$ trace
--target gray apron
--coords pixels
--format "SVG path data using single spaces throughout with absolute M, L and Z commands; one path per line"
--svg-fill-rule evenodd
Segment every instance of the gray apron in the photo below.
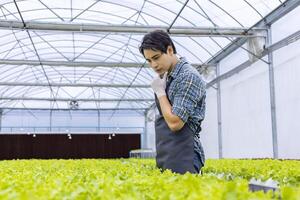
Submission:
M 186 122 L 183 128 L 176 132 L 172 132 L 168 126 L 162 115 L 161 109 L 156 95 L 155 94 L 155 99 L 160 115 L 157 116 L 155 122 L 156 144 L 156 153 L 157 151 L 156 159 L 156 163 L 157 167 L 163 171 L 169 168 L 173 172 L 183 174 L 187 172 L 193 173 L 197 173 L 197 172 L 194 166 L 193 159 L 195 154 L 194 151 L 194 138 L 193 140 L 194 135 L 192 131 L 188 126 Z

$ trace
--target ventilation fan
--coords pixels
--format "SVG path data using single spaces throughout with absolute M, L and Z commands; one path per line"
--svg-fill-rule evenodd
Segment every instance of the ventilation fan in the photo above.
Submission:
M 69 103 L 69 108 L 72 109 L 78 109 L 79 108 L 79 104 L 78 101 L 74 100 L 71 100 Z
M 197 69 L 200 69 L 198 70 L 201 75 L 202 75 L 203 79 L 207 82 L 209 82 L 215 78 L 216 78 L 216 67 L 212 65 L 207 65 L 209 66 L 201 66 Z
M 256 33 L 256 37 L 254 37 L 248 38 L 247 43 L 247 48 L 249 52 L 248 53 L 249 59 L 251 62 L 255 62 L 262 54 L 265 48 L 266 44 L 266 37 L 265 32 L 258 32 L 260 33 Z

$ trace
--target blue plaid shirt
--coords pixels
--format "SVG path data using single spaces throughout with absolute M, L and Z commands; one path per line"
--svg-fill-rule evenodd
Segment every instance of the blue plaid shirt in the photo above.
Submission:
M 180 58 L 179 62 L 176 65 L 167 78 L 168 96 L 170 102 L 172 106 L 172 113 L 180 117 L 182 121 L 186 123 L 190 127 L 194 134 L 197 138 L 201 128 L 201 122 L 204 118 L 205 114 L 205 99 L 206 95 L 205 84 L 197 70 L 187 62 L 185 58 Z

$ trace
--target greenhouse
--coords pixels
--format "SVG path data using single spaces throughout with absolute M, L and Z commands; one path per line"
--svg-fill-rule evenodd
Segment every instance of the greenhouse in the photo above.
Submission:
M 300 109 L 300 22 L 300 0 L 131 0 L 0 0 L 0 199 L 230 199 L 300 199 L 300 124 L 297 119 Z M 155 41 L 157 35 L 162 37 Z

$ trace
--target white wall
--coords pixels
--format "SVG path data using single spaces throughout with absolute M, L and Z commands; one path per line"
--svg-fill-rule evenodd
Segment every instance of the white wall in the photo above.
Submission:
M 253 64 L 253 65 L 234 76 L 221 82 L 222 122 L 223 154 L 224 157 L 242 158 L 249 157 L 272 157 L 272 142 L 271 121 L 268 74 L 268 69 L 266 64 L 260 61 Z
M 278 144 L 279 158 L 300 159 L 300 147 L 299 143 L 300 139 L 300 124 L 298 120 L 300 111 L 300 80 L 299 82 L 300 74 L 300 42 L 299 40 L 291 44 L 278 50 L 273 53 L 274 65 L 275 87 L 276 101 L 277 123 Z M 289 35 L 290 35 L 300 30 L 300 25 L 299 21 L 300 13 L 300 7 L 298 7 L 289 13 L 272 25 L 272 37 L 273 43 L 278 41 Z
M 216 90 L 213 88 L 211 88 L 207 90 L 206 99 L 206 113 L 204 121 L 202 123 L 202 130 L 200 134 L 201 141 L 204 149 L 205 154 L 207 158 L 217 158 L 219 157 L 218 146 L 218 130 L 217 115 L 217 111 Z
M 279 157 L 281 158 L 300 159 L 300 124 L 299 120 L 300 108 L 300 43 L 299 39 L 298 41 L 290 45 L 279 50 L 274 53 L 274 57 L 276 97 L 277 126 L 278 138 Z
M 223 156 L 226 158 L 252 158 L 273 157 L 272 134 L 271 122 L 270 99 L 268 65 L 261 61 L 257 61 L 246 69 L 221 82 L 222 125 L 223 136 Z M 300 123 L 298 122 L 300 110 L 300 40 L 291 44 L 283 48 L 273 52 L 274 65 L 275 93 L 278 142 L 279 158 L 300 159 Z M 218 145 L 217 136 L 217 100 L 216 94 L 212 95 L 211 88 L 208 91 L 206 120 L 205 118 L 202 137 L 206 152 L 207 157 L 213 158 L 218 155 L 216 146 Z M 298 23 L 300 15 L 300 7 L 287 15 L 272 26 L 273 43 L 278 41 L 299 30 L 300 24 Z M 245 50 L 239 49 L 221 61 L 220 64 L 221 74 L 226 72 L 244 62 L 247 58 Z M 267 62 L 267 57 L 264 58 Z
M 300 6 L 294 9 L 294 10 L 287 14 L 277 21 L 272 25 L 272 42 L 275 43 L 280 40 L 293 33 L 300 30 L 300 25 L 299 20 L 300 14 Z

